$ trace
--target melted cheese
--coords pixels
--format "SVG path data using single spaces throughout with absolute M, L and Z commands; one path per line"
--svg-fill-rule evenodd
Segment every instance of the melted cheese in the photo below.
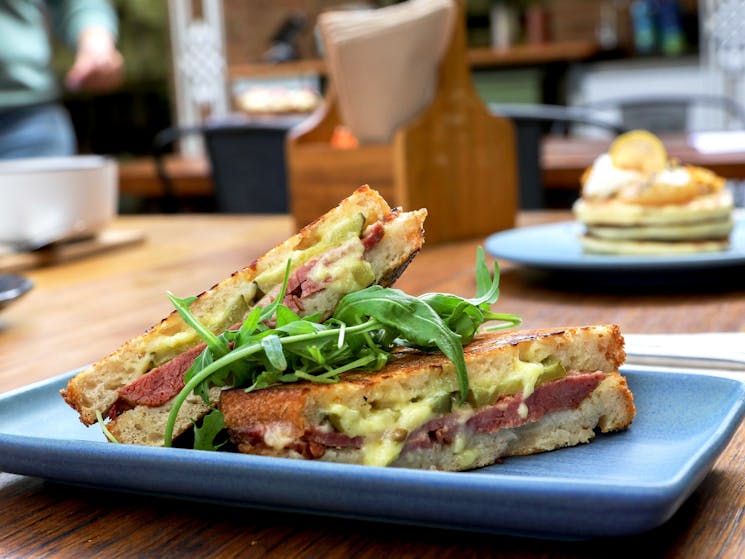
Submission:
M 351 238 L 340 248 L 344 251 L 342 256 L 326 265 L 322 257 L 309 273 L 309 278 L 317 282 L 325 284 L 326 288 L 342 295 L 362 289 L 372 284 L 376 278 L 370 263 L 364 260 L 364 246 L 359 238 Z
M 295 434 L 291 425 L 277 422 L 268 424 L 264 434 L 264 441 L 266 445 L 279 450 L 284 448 L 295 440 Z
M 460 468 L 466 469 L 472 466 L 477 460 L 479 455 L 476 450 L 467 448 L 468 446 L 468 441 L 466 435 L 462 432 L 457 434 L 452 445 L 452 451 L 456 458 L 458 464 Z
M 434 410 L 440 406 L 443 398 L 450 398 L 448 393 L 439 393 L 422 400 L 384 409 L 373 409 L 362 411 L 339 404 L 332 404 L 327 411 L 330 419 L 337 429 L 352 437 L 362 436 L 366 439 L 361 450 L 364 464 L 371 465 L 386 466 L 397 458 L 404 446 L 405 438 L 400 436 L 402 429 L 407 434 L 438 415 Z
M 524 401 L 534 392 L 535 387 L 545 370 L 543 364 L 539 363 L 525 362 L 516 357 L 513 362 L 513 365 L 510 374 L 506 376 L 507 385 L 517 388 L 510 393 L 522 392 L 523 401 L 518 408 L 518 415 L 524 420 L 528 415 L 528 408 Z M 520 391 L 517 386 L 522 386 Z
M 365 221 L 364 214 L 355 214 L 347 219 L 333 224 L 326 229 L 318 242 L 307 248 L 292 251 L 288 256 L 291 261 L 291 271 L 296 269 L 311 259 L 320 255 L 332 248 L 351 238 L 359 238 Z M 266 294 L 274 287 L 282 282 L 285 272 L 287 258 L 281 262 L 263 271 L 256 276 L 255 281 L 261 291 Z
M 247 301 L 253 301 L 256 294 L 256 286 L 253 282 L 245 285 L 243 292 L 238 294 L 229 302 L 222 304 L 211 301 L 195 303 L 198 307 L 193 309 L 197 318 L 214 332 L 225 330 L 243 318 L 249 307 Z M 150 348 L 151 358 L 153 366 L 161 365 L 202 340 L 196 331 L 189 327 L 184 331 L 156 337 L 151 343 Z
M 462 423 L 474 414 L 476 410 L 492 403 L 503 396 L 521 393 L 523 399 L 527 399 L 534 391 L 537 384 L 565 376 L 565 371 L 558 361 L 549 358 L 539 363 L 522 361 L 516 355 L 508 372 L 490 386 L 472 386 L 471 391 L 478 394 L 468 403 L 452 408 L 451 395 L 443 391 L 417 401 L 396 402 L 382 409 L 364 409 L 352 408 L 339 403 L 332 404 L 325 411 L 332 425 L 339 431 L 353 437 L 362 436 L 364 440 L 361 450 L 363 465 L 387 466 L 398 458 L 404 446 L 408 434 L 435 418 L 451 413 L 458 413 L 458 421 Z M 475 452 L 467 448 L 467 441 L 462 434 L 457 434 L 451 450 L 465 467 L 471 464 L 479 457 Z M 523 402 L 518 412 L 524 419 L 528 413 L 527 407 Z

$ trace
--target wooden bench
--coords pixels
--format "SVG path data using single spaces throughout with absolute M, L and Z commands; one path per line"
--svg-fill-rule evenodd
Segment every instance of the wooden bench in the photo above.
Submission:
M 213 185 L 208 161 L 204 158 L 189 158 L 177 156 L 171 156 L 166 159 L 166 168 L 173 180 L 177 196 L 211 196 L 213 192 Z M 149 157 L 142 157 L 119 162 L 119 189 L 122 194 L 146 198 L 158 198 L 164 195 L 163 188 L 156 171 L 154 160 Z

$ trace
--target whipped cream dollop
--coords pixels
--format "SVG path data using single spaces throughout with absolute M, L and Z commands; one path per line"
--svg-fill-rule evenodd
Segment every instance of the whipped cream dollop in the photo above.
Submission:
M 616 194 L 625 187 L 632 185 L 655 184 L 661 183 L 667 185 L 684 187 L 690 182 L 691 178 L 689 171 L 683 167 L 669 168 L 652 175 L 648 175 L 636 170 L 616 167 L 613 163 L 611 157 L 607 152 L 596 158 L 583 185 L 582 196 L 598 198 L 609 198 Z
M 644 174 L 636 170 L 622 169 L 615 166 L 609 154 L 605 153 L 597 157 L 594 162 L 583 185 L 583 195 L 588 197 L 607 198 L 612 196 L 622 188 L 630 183 L 634 183 L 646 180 Z
M 654 178 L 654 183 L 659 183 L 672 186 L 678 186 L 682 187 L 688 185 L 691 179 L 691 176 L 688 170 L 683 167 L 675 167 L 670 169 L 666 169 L 656 174 Z

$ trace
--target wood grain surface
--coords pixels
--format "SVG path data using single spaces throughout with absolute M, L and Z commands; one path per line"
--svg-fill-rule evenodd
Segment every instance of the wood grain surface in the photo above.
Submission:
M 701 485 L 668 522 L 651 532 L 632 537 L 569 542 L 539 540 L 327 518 L 220 506 L 66 486 L 24 476 L 0 473 L 0 557 L 269 557 L 273 558 L 486 557 L 640 557 L 733 558 L 745 556 L 745 428 L 743 424 Z M 263 253 L 292 232 L 292 218 L 281 216 L 182 215 L 122 217 L 112 226 L 117 229 L 143 231 L 145 242 L 71 262 L 27 271 L 36 288 L 0 313 L 0 392 L 52 377 L 104 356 L 131 335 L 138 334 L 170 311 L 166 289 L 183 296 L 199 293 Z M 565 289 L 536 281 L 519 269 L 503 261 L 500 299 L 495 309 L 522 315 L 525 328 L 617 321 L 627 333 L 745 331 L 745 287 L 689 291 L 673 289 L 655 293 Z M 426 247 L 396 285 L 412 293 L 443 290 L 470 296 L 474 292 L 473 267 L 476 248 L 484 239 Z M 519 224 L 567 219 L 569 214 L 559 212 L 520 215 Z
M 114 250 L 143 241 L 143 236 L 140 231 L 112 230 L 106 230 L 96 235 L 80 239 L 75 239 L 51 244 L 34 250 L 24 251 L 16 251 L 9 247 L 0 245 L 0 273 L 8 273 L 57 264 L 86 257 L 99 252 Z

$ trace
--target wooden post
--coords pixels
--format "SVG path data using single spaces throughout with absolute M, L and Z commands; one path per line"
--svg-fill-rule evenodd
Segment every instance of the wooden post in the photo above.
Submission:
M 397 131 L 392 144 L 368 145 L 352 149 L 334 149 L 330 144 L 331 133 L 340 120 L 331 82 L 324 107 L 289 136 L 287 143 L 291 206 L 298 227 L 303 226 L 332 207 L 359 185 L 368 184 L 382 193 L 391 205 L 402 205 L 406 210 L 427 207 L 429 214 L 426 223 L 427 243 L 435 243 L 483 236 L 514 226 L 518 203 L 517 154 L 515 131 L 511 120 L 491 115 L 473 86 L 467 56 L 464 1 L 459 0 L 457 19 L 450 45 L 441 65 L 436 96 L 430 106 L 414 121 Z
M 441 65 L 437 95 L 428 109 L 419 119 L 398 131 L 394 140 L 394 191 L 397 202 L 407 208 L 427 207 L 429 212 L 426 224 L 427 242 L 431 243 L 483 236 L 495 231 L 514 227 L 518 204 L 517 154 L 514 126 L 508 119 L 491 115 L 473 85 L 467 58 L 464 2 L 460 1 L 458 17 L 449 48 Z

